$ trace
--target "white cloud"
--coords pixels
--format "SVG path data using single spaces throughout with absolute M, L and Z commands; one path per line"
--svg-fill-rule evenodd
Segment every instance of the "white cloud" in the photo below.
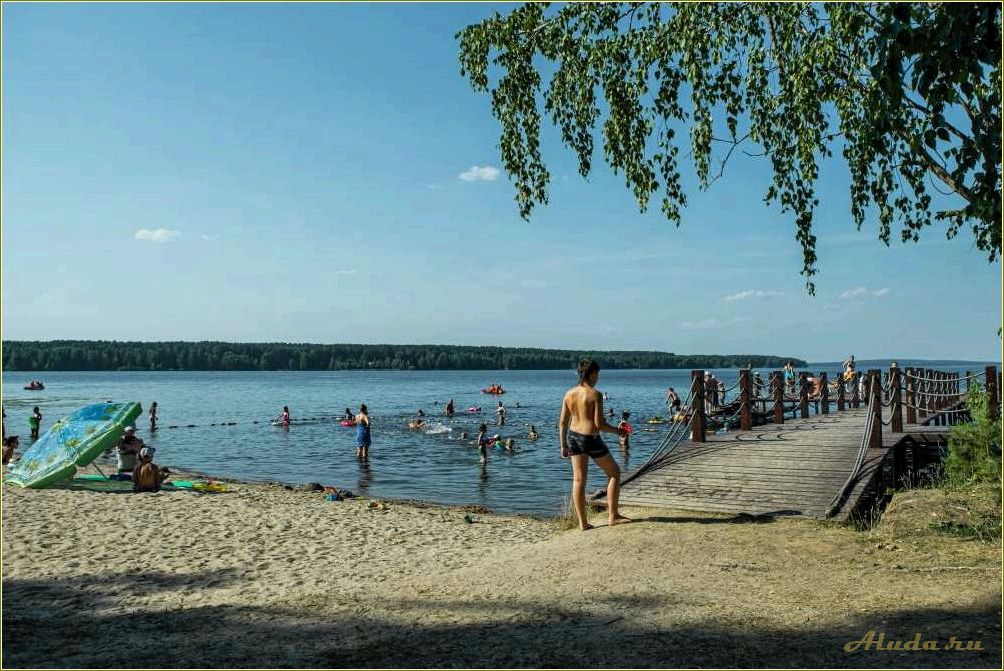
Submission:
M 221 236 L 217 235 L 214 235 L 204 234 L 202 235 L 201 236 L 202 240 L 207 241 L 214 241 L 219 240 Z
M 468 170 L 459 174 L 459 179 L 466 181 L 493 181 L 497 180 L 500 174 L 500 170 L 492 166 L 479 166 L 475 165 Z
M 147 229 L 143 228 L 135 231 L 134 236 L 135 240 L 140 240 L 156 242 L 166 242 L 174 239 L 180 236 L 180 231 L 162 228 L 152 229 Z
M 784 291 L 768 290 L 747 290 L 723 297 L 723 300 L 728 301 L 738 301 L 750 298 L 773 297 L 779 297 L 784 295 Z
M 848 290 L 840 294 L 840 299 L 849 299 L 854 298 L 868 294 L 868 288 L 863 286 Z
M 845 291 L 840 294 L 840 299 L 851 299 L 870 295 L 876 297 L 880 297 L 890 294 L 890 288 L 882 288 L 871 292 L 866 286 L 862 286 Z

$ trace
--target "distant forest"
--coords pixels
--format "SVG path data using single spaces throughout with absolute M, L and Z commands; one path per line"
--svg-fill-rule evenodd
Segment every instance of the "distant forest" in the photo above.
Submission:
M 746 366 L 777 368 L 789 360 L 800 366 L 806 362 L 792 358 L 758 355 L 687 355 L 650 351 L 582 351 L 527 348 L 430 345 L 383 345 L 193 342 L 3 341 L 2 368 L 7 371 L 62 371 L 187 370 L 210 371 L 289 370 L 300 371 L 377 369 L 390 370 L 433 370 L 570 369 L 585 355 L 597 359 L 604 368 L 629 369 L 681 368 L 725 368 Z

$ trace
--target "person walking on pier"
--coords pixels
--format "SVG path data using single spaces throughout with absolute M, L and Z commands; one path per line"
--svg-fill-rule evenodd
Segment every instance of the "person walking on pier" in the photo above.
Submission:
M 600 366 L 596 361 L 587 358 L 580 362 L 578 368 L 578 384 L 567 391 L 563 399 L 559 420 L 559 441 L 561 458 L 571 458 L 573 473 L 572 499 L 580 530 L 587 530 L 592 528 L 587 519 L 585 494 L 589 459 L 592 458 L 608 477 L 607 498 L 610 526 L 631 521 L 619 513 L 618 502 L 620 487 L 620 470 L 600 436 L 601 431 L 623 436 L 627 433 L 625 429 L 614 427 L 607 423 L 604 416 L 602 395 L 595 389 L 599 376 Z

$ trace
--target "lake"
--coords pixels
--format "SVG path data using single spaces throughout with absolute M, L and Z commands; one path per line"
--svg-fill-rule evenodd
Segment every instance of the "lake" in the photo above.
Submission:
M 551 515 L 560 513 L 571 489 L 570 463 L 559 456 L 556 423 L 563 392 L 577 380 L 574 371 L 550 371 L 128 372 L 3 372 L 3 393 L 8 432 L 22 436 L 21 451 L 28 449 L 28 418 L 34 405 L 39 405 L 44 416 L 42 430 L 80 406 L 106 400 L 142 402 L 144 414 L 137 423 L 139 436 L 158 449 L 156 462 L 178 468 L 249 480 L 332 485 L 372 497 L 417 499 L 444 504 L 478 504 L 500 512 Z M 647 426 L 643 419 L 665 412 L 665 391 L 672 385 L 684 398 L 689 387 L 690 370 L 603 370 L 597 387 L 610 396 L 605 407 L 632 411 L 631 451 L 621 452 L 614 435 L 603 436 L 624 471 L 642 465 L 663 437 L 667 426 Z M 373 443 L 368 464 L 355 459 L 355 431 L 329 419 L 295 423 L 287 429 L 269 425 L 287 404 L 294 420 L 339 415 L 349 406 L 354 412 L 361 402 L 368 404 L 373 422 Z M 480 421 L 489 422 L 489 433 L 517 439 L 516 454 L 491 449 L 485 478 L 473 442 Z M 408 431 L 405 424 L 423 408 L 434 433 Z M 151 435 L 146 415 L 151 400 L 159 402 L 159 429 Z M 508 408 L 506 426 L 494 427 L 495 408 L 500 397 Z M 601 471 L 591 464 L 588 492 L 606 484 Z M 481 394 L 479 390 L 497 381 L 509 392 L 499 397 Z M 713 371 L 728 386 L 737 379 L 737 369 Z M 43 379 L 47 389 L 33 392 L 21 389 L 31 379 Z M 453 398 L 458 415 L 450 421 L 444 417 L 445 403 Z M 812 364 L 810 370 L 838 370 L 839 363 Z M 542 436 L 534 443 L 524 438 L 533 424 Z M 970 365 L 938 366 L 944 370 L 983 370 Z M 887 366 L 889 362 L 860 362 L 859 368 Z M 468 406 L 481 406 L 480 414 L 466 414 Z M 471 435 L 468 442 L 457 439 L 465 429 Z

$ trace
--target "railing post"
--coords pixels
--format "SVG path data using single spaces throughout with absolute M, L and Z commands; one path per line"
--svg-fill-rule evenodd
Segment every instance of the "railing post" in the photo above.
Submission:
M 968 392 L 969 389 L 971 384 L 971 380 L 970 376 L 972 375 L 971 371 L 967 370 L 965 372 L 965 390 Z
M 881 410 L 882 406 L 881 383 L 880 371 L 875 369 L 870 369 L 868 372 L 869 379 L 867 388 L 869 391 L 868 397 L 870 401 L 869 406 L 869 410 L 874 416 L 871 435 L 869 439 L 869 447 L 872 449 L 880 449 L 882 446 L 882 424 L 881 419 L 882 415 Z
M 928 401 L 930 397 L 928 395 L 928 388 L 929 384 L 926 378 L 930 370 L 921 368 L 916 371 L 919 379 L 917 380 L 918 402 L 918 419 L 924 419 L 927 417 Z
M 819 375 L 821 385 L 820 389 L 821 405 L 821 414 L 829 414 L 829 395 L 827 373 L 823 370 Z
M 838 378 L 837 389 L 837 409 L 839 413 L 845 410 L 845 393 L 846 381 L 842 372 L 840 373 Z
M 706 438 L 705 395 L 704 370 L 692 370 L 692 395 L 693 410 L 691 422 L 692 434 L 691 440 L 694 442 L 705 442 Z
M 872 393 L 872 388 L 871 371 L 875 369 L 870 369 L 866 374 L 866 378 L 863 396 L 862 395 L 861 401 L 867 405 L 871 399 Z
M 915 369 L 909 367 L 906 371 L 906 422 L 909 424 L 916 424 L 917 420 L 915 407 L 917 406 L 916 395 L 914 392 L 916 384 L 916 380 L 912 377 L 915 375 Z
M 800 418 L 809 418 L 808 395 L 808 387 L 807 372 L 799 372 L 799 396 Z
M 773 371 L 772 376 L 774 382 L 773 389 L 774 408 L 773 423 L 780 424 L 784 424 L 784 383 L 781 371 Z
M 856 370 L 852 375 L 851 382 L 851 400 L 850 398 L 851 407 L 856 409 L 859 408 L 860 403 L 859 382 L 859 374 Z
M 889 377 L 890 383 L 891 405 L 891 431 L 894 433 L 903 433 L 903 422 L 900 369 L 894 361 L 890 368 Z
M 985 370 L 986 388 L 988 399 L 988 418 L 992 421 L 997 421 L 999 414 L 999 408 L 998 410 L 1000 396 L 996 366 L 987 366 Z
M 751 407 L 751 372 L 749 368 L 745 368 L 740 371 L 740 401 L 741 405 L 740 414 L 740 430 L 749 430 L 752 428 Z

